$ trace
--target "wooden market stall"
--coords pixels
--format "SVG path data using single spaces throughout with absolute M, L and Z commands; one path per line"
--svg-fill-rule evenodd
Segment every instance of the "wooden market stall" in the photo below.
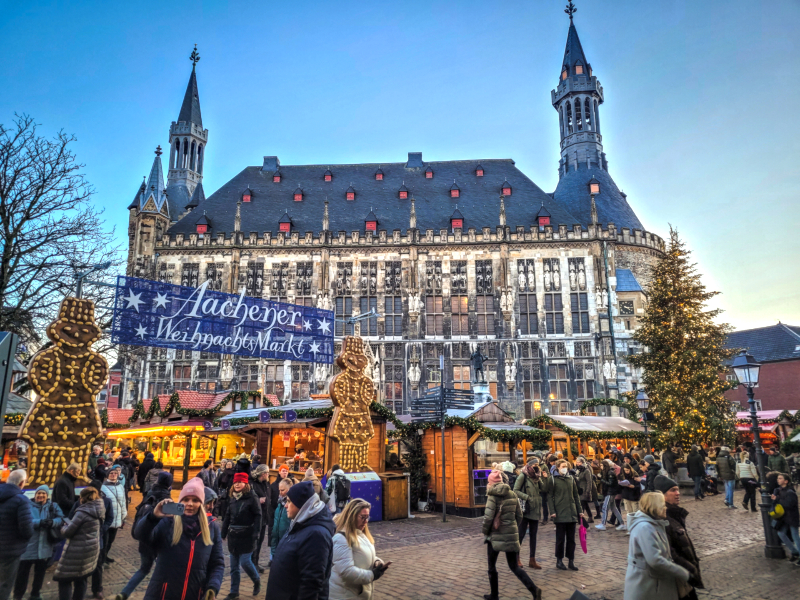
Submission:
M 448 513 L 472 517 L 481 515 L 485 507 L 487 480 L 493 464 L 510 460 L 514 462 L 521 460 L 538 445 L 546 442 L 551 437 L 549 432 L 518 423 L 495 402 L 475 404 L 474 410 L 461 410 L 451 409 L 447 411 L 448 425 L 445 429 L 444 445 L 446 500 Z M 440 500 L 442 485 L 442 443 L 441 428 L 435 423 L 420 423 L 419 428 L 423 430 L 422 445 L 426 459 L 426 472 L 429 476 L 428 485 L 431 490 L 435 490 L 435 497 Z
M 798 410 L 770 410 L 768 411 L 757 411 L 758 422 L 761 429 L 761 441 L 764 446 L 779 446 L 798 425 Z M 737 444 L 754 441 L 751 430 L 752 423 L 749 411 L 736 412 L 736 428 Z
M 574 450 L 592 460 L 598 452 L 604 454 L 606 443 L 613 443 L 618 447 L 627 450 L 638 442 L 645 439 L 643 426 L 639 423 L 623 417 L 613 417 L 562 415 L 551 417 L 543 415 L 527 423 L 549 430 L 552 434 L 551 451 L 561 451 L 571 462 L 576 455 Z

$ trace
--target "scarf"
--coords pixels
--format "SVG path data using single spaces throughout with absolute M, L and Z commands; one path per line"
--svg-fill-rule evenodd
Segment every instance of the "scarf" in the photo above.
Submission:
M 243 492 L 231 492 L 231 496 L 235 499 L 238 500 L 242 498 Z
M 199 517 L 197 516 L 202 513 L 199 511 L 197 515 L 189 516 L 184 514 L 182 517 L 182 522 L 184 533 L 193 539 L 200 533 Z
M 539 480 L 540 474 L 534 471 L 534 465 L 528 463 L 524 468 L 524 472 L 528 478 L 535 482 Z

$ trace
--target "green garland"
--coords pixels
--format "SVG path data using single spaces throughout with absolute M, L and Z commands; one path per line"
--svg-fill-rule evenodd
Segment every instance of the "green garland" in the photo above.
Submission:
M 758 419 L 759 424 L 770 424 L 779 423 L 785 419 L 786 420 L 793 424 L 800 422 L 800 417 L 792 414 L 787 410 L 783 410 L 776 418 L 762 419 Z M 752 421 L 750 417 L 744 418 L 736 419 L 736 424 L 739 425 L 751 424 Z
M 135 404 L 133 414 L 128 418 L 129 425 L 140 418 L 149 419 L 156 415 L 165 418 L 174 412 L 185 416 L 196 417 L 211 417 L 230 401 L 240 401 L 242 411 L 248 407 L 250 398 L 261 398 L 261 393 L 257 391 L 231 391 L 215 406 L 205 409 L 193 409 L 181 407 L 179 396 L 177 392 L 171 394 L 164 409 L 161 409 L 158 397 L 154 398 L 151 403 L 149 409 L 145 410 L 144 403 L 140 400 Z
M 20 425 L 25 417 L 25 413 L 8 413 L 4 415 L 4 424 L 13 426 Z
M 585 416 L 587 408 L 598 406 L 612 406 L 620 408 L 624 408 L 628 410 L 630 420 L 636 421 L 638 422 L 640 415 L 640 410 L 633 400 L 606 398 L 593 398 L 583 402 L 580 407 L 580 415 Z
M 527 425 L 544 429 L 549 425 L 558 428 L 571 437 L 576 437 L 583 440 L 631 439 L 644 440 L 645 436 L 644 432 L 633 431 L 619 432 L 604 431 L 600 432 L 584 431 L 578 431 L 547 415 L 543 415 L 525 422 Z M 651 431 L 651 437 L 654 432 Z
M 552 433 L 546 430 L 538 429 L 531 431 L 520 429 L 496 430 L 488 428 L 482 423 L 473 417 L 466 418 L 453 416 L 445 418 L 445 427 L 460 426 L 472 432 L 480 433 L 482 437 L 494 442 L 513 442 L 523 440 L 534 442 L 543 442 L 552 438 Z M 396 425 L 396 430 L 388 432 L 389 437 L 411 438 L 418 429 L 425 430 L 442 426 L 439 422 L 427 422 L 413 423 Z

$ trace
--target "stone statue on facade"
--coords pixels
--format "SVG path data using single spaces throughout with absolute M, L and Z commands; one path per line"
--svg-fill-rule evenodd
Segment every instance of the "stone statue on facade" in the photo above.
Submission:
M 479 348 L 476 348 L 470 357 L 474 375 L 474 383 L 486 383 L 486 381 L 483 364 L 488 358 L 487 356 L 483 355 Z M 480 372 L 480 381 L 477 377 Z
M 546 291 L 550 291 L 552 286 L 552 275 L 549 264 L 545 262 L 544 269 L 544 286 Z
M 601 291 L 602 297 L 602 304 L 603 308 L 607 310 L 608 309 L 608 305 L 609 299 L 608 292 L 605 288 Z
M 412 389 L 416 390 L 418 387 L 421 375 L 421 373 L 419 365 L 413 363 L 409 366 L 408 373 L 408 379 Z
M 584 290 L 586 289 L 586 278 L 585 267 L 582 262 L 579 264 L 578 275 L 578 283 L 579 289 Z
M 524 272 L 520 271 L 518 275 L 518 280 L 519 290 L 521 291 L 525 291 L 526 287 L 526 277 Z

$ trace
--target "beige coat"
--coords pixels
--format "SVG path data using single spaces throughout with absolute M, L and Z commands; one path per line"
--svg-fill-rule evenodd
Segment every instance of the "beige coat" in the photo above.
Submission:
M 329 600 L 371 600 L 373 592 L 373 574 L 371 568 L 377 558 L 374 546 L 360 530 L 358 534 L 359 544 L 351 548 L 343 534 L 337 533 L 333 538 L 333 556 L 332 569 L 329 584 Z

